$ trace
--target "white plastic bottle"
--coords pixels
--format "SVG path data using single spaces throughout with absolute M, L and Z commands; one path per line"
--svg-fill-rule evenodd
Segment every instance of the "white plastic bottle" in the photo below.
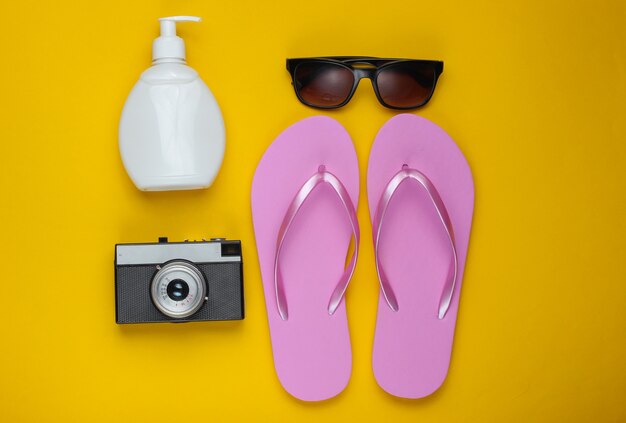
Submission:
M 123 162 L 129 176 L 140 190 L 151 191 L 195 189 L 210 187 L 217 174 L 223 159 L 225 144 L 225 135 L 223 119 L 215 98 L 195 70 L 187 66 L 184 41 L 176 35 L 176 21 L 200 21 L 199 17 L 177 16 L 159 19 L 161 35 L 154 40 L 152 54 L 154 64 L 143 73 L 129 95 L 122 112 L 119 129 L 119 146 Z

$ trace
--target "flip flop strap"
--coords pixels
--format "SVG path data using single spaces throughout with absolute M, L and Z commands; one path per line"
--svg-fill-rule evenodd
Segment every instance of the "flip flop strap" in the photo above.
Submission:
M 324 183 L 330 185 L 341 201 L 350 222 L 355 244 L 351 258 L 336 286 L 330 298 L 328 309 L 330 316 L 334 313 L 344 297 L 346 290 L 355 268 L 357 260 L 360 238 L 360 231 L 355 208 L 346 189 L 336 176 L 326 170 L 323 165 L 318 168 L 318 172 L 309 178 L 299 190 L 290 204 L 284 217 L 278 233 L 275 255 L 274 275 L 276 299 L 279 314 L 283 320 L 288 320 L 288 310 L 284 287 L 284 282 L 280 270 L 280 253 L 291 224 L 306 200 L 316 187 Z
M 446 208 L 438 192 L 432 182 L 422 173 L 403 164 L 402 169 L 392 177 L 380 198 L 373 223 L 373 237 L 375 241 L 375 254 L 377 271 L 383 295 L 389 307 L 394 311 L 399 311 L 398 302 L 380 261 L 379 252 L 379 243 L 385 215 L 390 202 L 398 187 L 404 182 L 410 179 L 417 181 L 422 188 L 426 191 L 438 215 L 448 237 L 452 252 L 451 263 L 454 272 L 449 271 L 439 303 L 438 318 L 443 319 L 449 308 L 455 288 L 458 269 L 458 263 L 453 226 Z

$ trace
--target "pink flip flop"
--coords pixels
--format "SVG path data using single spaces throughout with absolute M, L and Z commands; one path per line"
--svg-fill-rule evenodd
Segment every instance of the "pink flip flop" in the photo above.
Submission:
M 373 232 L 377 271 L 381 288 L 380 292 L 373 352 L 373 370 L 378 384 L 387 392 L 398 397 L 419 398 L 429 395 L 439 388 L 447 375 L 451 354 L 461 286 L 473 214 L 474 188 L 470 168 L 459 148 L 443 130 L 431 122 L 415 115 L 403 114 L 390 119 L 380 130 L 370 152 L 367 179 L 368 200 Z
M 252 186 L 252 206 L 255 235 L 265 295 L 275 368 L 282 386 L 294 397 L 307 401 L 317 401 L 334 397 L 344 389 L 350 377 L 352 365 L 352 357 L 344 297 L 346 289 L 355 267 L 359 240 L 359 229 L 355 211 L 359 193 L 359 173 L 356 152 L 348 134 L 338 122 L 330 118 L 319 116 L 305 119 L 285 129 L 267 150 L 257 167 Z M 353 236 L 356 244 L 351 258 L 346 267 L 346 258 Z

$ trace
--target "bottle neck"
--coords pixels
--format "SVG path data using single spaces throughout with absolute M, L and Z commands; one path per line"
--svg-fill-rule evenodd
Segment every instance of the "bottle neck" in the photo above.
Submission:
M 186 64 L 186 60 L 179 58 L 157 58 L 152 61 L 152 65 L 164 64 L 167 63 Z

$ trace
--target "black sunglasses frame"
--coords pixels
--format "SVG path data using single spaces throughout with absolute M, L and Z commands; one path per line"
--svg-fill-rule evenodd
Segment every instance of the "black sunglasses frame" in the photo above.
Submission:
M 292 83 L 297 97 L 301 103 L 310 107 L 321 109 L 336 109 L 345 106 L 351 99 L 355 93 L 361 79 L 370 79 L 376 96 L 379 102 L 384 106 L 391 109 L 402 110 L 406 110 L 415 109 L 423 106 L 429 102 L 435 90 L 439 77 L 443 72 L 443 61 L 407 59 L 381 58 L 364 56 L 332 56 L 328 57 L 294 58 L 286 59 L 286 65 L 292 79 Z M 435 74 L 432 88 L 427 98 L 421 103 L 415 106 L 403 107 L 392 106 L 384 102 L 380 94 L 378 87 L 377 78 L 380 72 L 391 66 L 401 63 L 414 63 L 427 64 L 433 66 Z M 341 104 L 330 106 L 323 106 L 311 104 L 304 100 L 300 95 L 299 90 L 296 85 L 296 73 L 299 66 L 305 63 L 327 63 L 343 67 L 351 71 L 354 77 L 354 82 L 351 91 L 345 100 Z M 354 67 L 353 65 L 368 65 L 375 67 L 371 68 Z

